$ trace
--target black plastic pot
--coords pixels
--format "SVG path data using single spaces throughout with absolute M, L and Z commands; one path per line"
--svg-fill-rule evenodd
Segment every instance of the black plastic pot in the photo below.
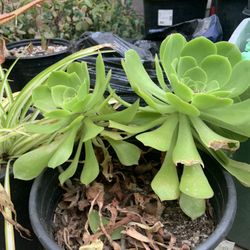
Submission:
M 42 250 L 43 248 L 33 232 L 32 229 L 29 218 L 28 207 L 29 196 L 31 187 L 33 182 L 29 181 L 25 182 L 25 181 L 18 180 L 13 178 L 13 174 L 11 174 L 10 177 L 11 190 L 12 200 L 14 204 L 17 214 L 17 219 L 20 224 L 24 227 L 30 230 L 32 235 L 30 240 L 21 237 L 17 231 L 15 231 L 15 235 L 16 247 L 17 250 Z M 0 250 L 5 250 L 4 229 L 4 221 L 2 215 L 0 215 Z M 0 171 L 0 181 L 3 185 L 4 180 L 5 172 L 2 168 Z
M 34 231 L 46 250 L 61 250 L 54 240 L 52 233 L 52 224 L 54 211 L 62 195 L 62 190 L 58 184 L 58 176 L 57 171 L 48 169 L 35 180 L 31 191 L 29 203 L 29 208 L 31 223 Z M 215 248 L 226 236 L 233 222 L 236 210 L 236 193 L 234 183 L 231 177 L 228 173 L 223 172 L 218 164 L 209 158 L 205 162 L 207 167 L 205 168 L 208 179 L 214 191 L 215 195 L 211 200 L 211 204 L 214 209 L 214 213 L 217 226 L 212 235 L 210 235 L 208 239 L 196 248 L 198 250 L 210 250 Z
M 14 67 L 9 77 L 12 91 L 20 91 L 32 78 L 45 69 L 49 66 L 62 59 L 71 53 L 70 50 L 70 42 L 66 40 L 62 39 L 51 39 L 47 41 L 49 45 L 60 45 L 67 46 L 67 50 L 47 55 L 43 55 L 28 57 L 21 57 L 17 63 Z M 23 40 L 7 44 L 7 48 L 10 50 L 14 48 L 18 48 L 20 47 L 29 45 L 31 42 L 34 46 L 41 45 L 41 39 L 26 39 L 28 40 Z M 6 59 L 3 65 L 4 68 L 9 68 L 16 59 L 13 55 L 6 58 Z

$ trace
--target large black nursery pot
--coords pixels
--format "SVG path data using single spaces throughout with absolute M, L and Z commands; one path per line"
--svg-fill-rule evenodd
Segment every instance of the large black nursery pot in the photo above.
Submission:
M 19 91 L 34 77 L 49 66 L 62 59 L 71 53 L 70 42 L 66 40 L 62 39 L 48 39 L 48 45 L 62 45 L 67 47 L 67 49 L 62 51 L 46 55 L 40 55 L 24 57 L 20 58 L 12 70 L 9 77 L 10 81 L 10 85 L 13 92 Z M 16 48 L 21 48 L 19 47 L 27 46 L 32 43 L 34 47 L 41 45 L 41 39 L 26 39 L 28 40 L 23 40 L 15 42 L 7 43 L 7 49 L 10 50 Z M 4 68 L 9 68 L 16 59 L 16 56 L 8 56 L 5 61 L 3 65 Z
M 39 240 L 46 250 L 61 250 L 54 240 L 52 233 L 53 228 L 53 217 L 55 209 L 62 196 L 62 190 L 59 185 L 58 174 L 55 170 L 48 169 L 48 170 L 44 172 L 35 180 L 31 190 L 29 205 L 30 218 L 33 229 Z M 200 244 L 196 249 L 199 250 L 210 250 L 215 248 L 226 236 L 234 220 L 236 209 L 236 193 L 233 180 L 229 174 L 221 170 L 221 168 L 215 161 L 210 158 L 205 159 L 205 171 L 209 181 L 214 191 L 215 195 L 211 200 L 211 204 L 214 210 L 214 215 L 217 225 L 215 230 L 206 241 Z
M 14 204 L 17 214 L 17 219 L 20 224 L 31 232 L 31 238 L 28 240 L 20 236 L 20 235 L 15 229 L 16 250 L 42 250 L 43 248 L 36 236 L 33 232 L 32 229 L 29 218 L 28 206 L 30 190 L 33 182 L 31 181 L 23 181 L 15 179 L 11 170 L 10 176 L 11 194 L 12 201 Z M 4 216 L 0 215 L 0 250 L 5 250 L 4 229 L 4 222 L 3 217 Z M 0 171 L 0 181 L 3 185 L 5 174 L 5 169 L 2 168 Z

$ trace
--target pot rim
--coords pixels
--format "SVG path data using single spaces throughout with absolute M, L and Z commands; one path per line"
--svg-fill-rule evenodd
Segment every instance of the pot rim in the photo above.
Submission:
M 53 38 L 49 39 L 46 39 L 53 44 L 58 45 L 63 45 L 68 47 L 64 50 L 54 53 L 46 55 L 31 56 L 21 57 L 20 58 L 20 59 L 25 60 L 31 60 L 45 58 L 51 57 L 57 55 L 58 55 L 69 52 L 71 43 L 68 40 L 59 38 Z M 15 48 L 19 48 L 20 47 L 25 46 L 32 42 L 36 43 L 36 45 L 40 45 L 41 43 L 41 39 L 24 39 L 22 40 L 8 43 L 6 46 L 8 50 Z M 15 56 L 10 55 L 12 56 L 6 56 L 6 60 L 15 60 L 18 58 Z

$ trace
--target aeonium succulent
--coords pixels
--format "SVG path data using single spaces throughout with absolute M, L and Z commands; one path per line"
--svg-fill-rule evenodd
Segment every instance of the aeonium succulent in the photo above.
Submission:
M 20 156 L 14 163 L 14 174 L 17 178 L 26 180 L 31 179 L 39 175 L 43 169 L 47 167 L 54 168 L 58 167 L 67 162 L 69 162 L 68 166 L 63 170 L 59 176 L 61 184 L 74 175 L 80 162 L 83 160 L 83 168 L 80 177 L 81 182 L 86 185 L 95 180 L 99 173 L 99 162 L 95 153 L 94 147 L 98 147 L 102 149 L 103 153 L 103 160 L 102 165 L 104 174 L 109 178 L 110 158 L 109 152 L 104 142 L 105 139 L 114 150 L 122 164 L 127 166 L 137 164 L 140 156 L 140 152 L 139 148 L 128 142 L 124 141 L 125 134 L 112 131 L 108 128 L 109 120 L 111 120 L 125 124 L 129 123 L 134 117 L 138 108 L 138 101 L 131 106 L 118 112 L 114 106 L 110 104 L 112 93 L 107 97 L 104 97 L 111 75 L 110 71 L 106 76 L 104 64 L 100 53 L 96 60 L 96 81 L 93 91 L 90 87 L 90 78 L 86 62 L 74 62 L 67 67 L 66 71 L 56 71 L 51 73 L 45 83 L 33 90 L 32 97 L 32 101 L 34 105 L 41 113 L 44 117 L 43 119 L 25 124 L 25 129 L 26 133 L 42 134 L 49 135 L 49 139 L 39 147 Z M 76 143 L 76 149 L 73 148 Z
M 234 45 L 228 42 L 213 43 L 204 37 L 200 37 L 188 42 L 181 34 L 172 34 L 163 41 L 160 48 L 160 60 L 155 56 L 155 67 L 159 84 L 154 83 L 146 72 L 140 59 L 136 52 L 132 50 L 128 51 L 122 64 L 133 90 L 146 102 L 147 106 L 141 109 L 134 120 L 127 126 L 114 122 L 109 123 L 111 127 L 125 131 L 132 134 L 137 134 L 136 138 L 145 145 L 167 153 L 160 169 L 152 181 L 151 185 L 156 194 L 163 200 L 179 199 L 182 210 L 193 219 L 205 213 L 205 199 L 213 197 L 213 192 L 203 172 L 204 164 L 197 148 L 204 150 L 217 159 L 224 168 L 246 185 L 250 186 L 250 165 L 234 161 L 228 157 L 225 151 L 233 152 L 239 148 L 239 141 L 250 136 L 250 99 L 245 95 L 243 101 L 242 97 L 250 85 L 250 61 L 242 61 L 239 49 Z M 179 165 L 184 166 L 180 179 L 176 170 Z M 142 120 L 137 118 L 141 117 L 147 117 L 147 124 Z M 165 81 L 164 72 L 169 81 L 169 85 Z

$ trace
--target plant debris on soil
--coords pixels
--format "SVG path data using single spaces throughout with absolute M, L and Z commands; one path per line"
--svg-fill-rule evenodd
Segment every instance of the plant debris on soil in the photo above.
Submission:
M 49 45 L 45 47 L 43 46 L 37 46 L 30 44 L 27 46 L 23 46 L 9 50 L 9 54 L 12 56 L 19 57 L 32 57 L 39 56 L 48 55 L 56 53 L 67 50 L 68 47 L 67 46 L 59 45 Z
M 113 249 L 130 250 L 134 249 L 159 250 L 163 249 L 184 250 L 193 249 L 208 237 L 214 230 L 214 222 L 212 217 L 211 209 L 204 215 L 193 221 L 182 212 L 177 201 L 173 201 L 161 202 L 158 197 L 154 194 L 150 186 L 152 180 L 154 163 L 150 161 L 150 164 L 138 166 L 132 171 L 113 172 L 113 182 L 107 181 L 101 177 L 91 185 L 87 187 L 74 180 L 71 187 L 64 187 L 64 192 L 63 197 L 56 209 L 54 216 L 54 237 L 58 244 L 62 249 L 73 250 L 78 249 L 82 250 L 87 249 L 106 250 Z

